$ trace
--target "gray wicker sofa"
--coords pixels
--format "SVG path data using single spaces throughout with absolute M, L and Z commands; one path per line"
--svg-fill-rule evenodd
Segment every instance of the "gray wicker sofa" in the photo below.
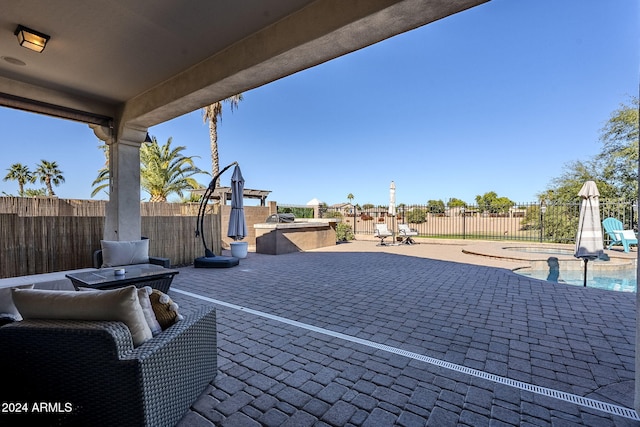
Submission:
M 107 321 L 25 320 L 0 327 L 0 362 L 13 374 L 3 376 L 0 398 L 0 402 L 26 403 L 27 413 L 0 414 L 0 425 L 26 425 L 33 421 L 32 425 L 115 426 L 174 426 L 215 377 L 217 370 L 216 329 L 216 310 L 209 307 L 190 314 L 147 342 L 134 348 L 129 330 L 124 323 Z M 44 401 L 46 410 L 38 413 L 32 405 L 41 405 Z

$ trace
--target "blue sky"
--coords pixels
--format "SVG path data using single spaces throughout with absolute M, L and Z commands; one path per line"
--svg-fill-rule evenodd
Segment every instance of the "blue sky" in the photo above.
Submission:
M 600 151 L 599 131 L 616 108 L 638 94 L 640 69 L 640 9 L 637 0 L 496 0 L 245 93 L 244 100 L 233 113 L 226 107 L 219 125 L 220 167 L 238 160 L 248 188 L 272 190 L 268 199 L 284 204 L 304 204 L 314 197 L 329 204 L 344 202 L 351 192 L 355 203 L 388 204 L 390 181 L 395 181 L 397 203 L 424 203 L 428 200 L 458 198 L 472 203 L 476 196 L 492 190 L 517 202 L 534 201 L 554 177 L 559 176 L 568 162 L 588 159 Z M 34 169 L 41 159 L 58 162 L 67 182 L 54 189 L 59 197 L 89 199 L 92 183 L 104 161 L 97 139 L 86 125 L 0 107 L 1 147 L 0 172 L 3 178 L 11 164 L 20 162 Z M 149 129 L 163 143 L 172 136 L 174 145 L 186 145 L 185 155 L 197 156 L 198 167 L 210 170 L 208 129 L 199 110 Z M 17 183 L 0 181 L 0 193 L 17 194 Z M 222 175 L 222 184 L 227 185 L 231 172 Z M 203 175 L 199 180 L 206 185 L 211 178 Z

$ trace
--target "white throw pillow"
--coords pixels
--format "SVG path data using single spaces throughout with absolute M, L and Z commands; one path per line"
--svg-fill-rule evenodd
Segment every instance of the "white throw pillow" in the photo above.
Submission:
M 155 336 L 161 332 L 162 332 L 162 328 L 157 319 L 154 312 L 151 304 L 150 295 L 152 292 L 152 287 L 146 286 L 142 288 L 138 288 L 138 297 L 141 308 L 142 308 L 145 319 L 151 331 L 153 336 Z M 78 291 L 86 292 L 87 291 L 102 291 L 94 288 L 82 287 L 78 287 Z
M 137 346 L 152 338 L 152 333 L 148 325 L 138 298 L 138 290 L 134 285 L 122 288 L 110 290 L 81 292 L 71 291 L 54 291 L 35 289 L 13 289 L 13 298 L 15 305 L 24 319 L 55 319 L 119 321 L 124 322 L 130 330 L 134 345 Z
M 146 285 L 145 287 L 138 289 L 138 293 L 139 301 L 143 311 L 146 320 L 149 326 L 153 336 L 155 336 L 163 331 L 157 319 L 151 304 L 150 297 L 151 292 L 152 294 L 152 288 Z
M 16 288 L 25 289 L 31 289 L 35 286 L 33 284 L 17 286 L 13 288 L 0 288 L 0 317 L 4 317 L 12 319 L 14 321 L 18 321 L 22 320 L 22 316 L 16 307 L 13 301 L 12 294 L 12 289 Z
M 148 263 L 149 261 L 149 242 L 148 238 L 143 240 L 133 241 L 108 241 L 102 240 L 101 243 L 103 262 L 102 267 L 110 267 Z

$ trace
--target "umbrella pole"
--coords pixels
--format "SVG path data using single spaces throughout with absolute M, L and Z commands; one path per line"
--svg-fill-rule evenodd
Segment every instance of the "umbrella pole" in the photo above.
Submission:
M 586 287 L 587 285 L 587 265 L 589 260 L 590 259 L 586 258 L 584 260 L 584 282 L 583 286 Z
M 224 168 L 216 175 L 214 177 L 209 184 L 201 200 L 196 221 L 196 237 L 200 235 L 205 251 L 205 257 L 214 257 L 215 255 L 207 246 L 203 229 L 204 225 L 204 217 L 208 200 L 215 190 L 217 181 L 220 176 L 233 165 L 237 165 L 237 162 L 233 162 Z

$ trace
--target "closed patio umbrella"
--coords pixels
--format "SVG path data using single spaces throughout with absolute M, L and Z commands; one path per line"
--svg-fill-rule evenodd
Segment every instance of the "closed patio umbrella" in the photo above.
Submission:
M 587 278 L 587 265 L 589 260 L 593 260 L 599 258 L 603 253 L 603 237 L 600 218 L 599 203 L 599 192 L 594 181 L 586 181 L 578 194 L 581 198 L 579 225 L 576 237 L 575 251 L 574 256 L 584 260 L 584 285 L 586 288 Z
M 227 236 L 234 239 L 235 241 L 244 239 L 247 235 L 247 227 L 244 213 L 243 202 L 244 179 L 243 179 L 241 171 L 237 164 L 234 169 L 231 181 L 232 196 L 231 197 L 231 210 L 229 218 L 229 223 Z
M 396 189 L 394 181 L 391 181 L 390 188 L 390 199 L 388 211 L 388 215 L 393 216 L 397 215 L 396 214 Z
M 396 189 L 394 181 L 391 181 L 390 188 L 390 198 L 388 210 L 388 215 L 393 217 L 392 232 L 392 238 L 395 245 L 396 240 L 395 237 L 395 226 L 396 204 Z

